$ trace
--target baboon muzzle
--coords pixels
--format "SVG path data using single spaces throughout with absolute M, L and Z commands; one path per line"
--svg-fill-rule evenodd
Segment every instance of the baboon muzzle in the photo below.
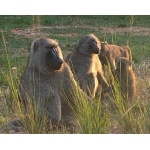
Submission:
M 97 44 L 97 42 L 96 44 L 93 40 L 91 43 L 92 47 L 92 53 L 97 54 L 101 53 L 100 52 L 100 50 Z
M 53 57 L 52 64 L 53 70 L 59 70 L 60 69 L 63 62 L 64 61 L 60 58 L 58 52 L 54 49 L 56 48 L 53 48 L 52 53 L 53 53 Z
M 60 57 L 57 63 L 54 68 L 56 69 L 54 70 L 59 70 L 61 68 L 63 61 Z

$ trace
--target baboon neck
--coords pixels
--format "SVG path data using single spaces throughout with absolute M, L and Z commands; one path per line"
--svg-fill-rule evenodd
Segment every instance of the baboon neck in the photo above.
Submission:
M 83 53 L 79 51 L 79 53 L 78 57 L 79 55 L 84 58 L 86 57 L 90 58 L 94 58 L 96 55 L 97 54 L 87 53 Z

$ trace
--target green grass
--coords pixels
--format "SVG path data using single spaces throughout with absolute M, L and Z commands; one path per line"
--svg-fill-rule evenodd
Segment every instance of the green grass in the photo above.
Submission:
M 26 29 L 30 29 L 38 33 L 42 33 L 51 38 L 57 39 L 59 42 L 64 55 L 71 50 L 72 44 L 77 42 L 83 35 L 91 33 L 95 34 L 101 41 L 106 41 L 109 43 L 113 43 L 121 46 L 125 45 L 126 41 L 129 41 L 132 52 L 133 61 L 137 64 L 140 64 L 142 59 L 148 60 L 150 56 L 150 35 L 140 34 L 137 35 L 129 32 L 115 33 L 107 32 L 103 30 L 103 27 L 116 28 L 131 27 L 149 27 L 150 21 L 150 16 L 129 16 L 60 16 L 56 16 L 0 16 L 0 30 L 2 30 L 5 38 L 6 46 L 2 37 L 2 31 L 0 34 L 0 100 L 0 124 L 6 125 L 9 119 L 17 116 L 23 120 L 26 129 L 25 133 L 48 133 L 45 129 L 45 120 L 41 123 L 35 112 L 31 111 L 28 116 L 24 116 L 17 101 L 16 102 L 14 107 L 16 111 L 14 112 L 10 111 L 8 102 L 11 106 L 12 100 L 17 100 L 16 96 L 17 88 L 19 81 L 27 62 L 29 53 L 29 46 L 31 42 L 37 36 L 28 36 L 13 34 L 12 30 L 20 29 L 24 34 Z M 109 131 L 112 125 L 119 130 L 119 133 L 150 133 L 150 119 L 149 121 L 150 114 L 149 103 L 143 104 L 139 101 L 143 101 L 146 96 L 143 94 L 143 98 L 138 98 L 138 102 L 130 106 L 123 101 L 122 97 L 118 95 L 115 99 L 109 98 L 109 105 L 106 103 L 101 103 L 100 99 L 94 100 L 92 104 L 87 102 L 83 97 L 77 104 L 77 110 L 74 110 L 79 125 L 79 129 L 76 133 L 110 133 L 114 131 Z M 64 126 L 63 129 L 49 132 L 50 133 L 67 133 L 67 130 Z M 147 83 L 145 87 L 149 88 Z M 34 28 L 38 26 L 38 29 Z M 117 91 L 117 84 L 116 89 Z
M 48 15 L 44 16 L 41 16 L 41 24 L 44 25 L 52 26 L 69 25 L 82 25 L 107 26 L 107 27 L 110 26 L 115 27 L 119 26 L 123 27 L 130 26 L 130 16 L 108 16 L 98 16 L 100 15 L 92 16 L 87 16 L 89 15 L 81 16 L 73 16 L 75 15 L 69 16 L 57 16 L 53 15 L 49 16 Z M 31 27 L 33 23 L 33 16 L 0 16 L 0 28 L 7 30 L 15 28 L 24 28 Z M 134 16 L 133 19 L 133 26 L 138 26 L 149 27 L 150 20 L 150 16 Z
M 131 33 L 114 33 L 114 34 L 102 32 L 101 28 L 104 27 L 118 27 L 120 23 L 121 24 L 128 24 L 129 22 L 129 16 L 41 16 L 40 18 L 40 22 L 41 26 L 44 26 L 53 27 L 49 29 L 41 29 L 42 34 L 43 33 L 47 33 L 50 37 L 58 40 L 59 41 L 63 51 L 67 51 L 70 50 L 70 44 L 75 43 L 81 36 L 86 34 L 93 33 L 100 38 L 101 41 L 107 40 L 110 43 L 114 43 L 120 45 L 124 45 L 127 40 L 130 40 L 132 52 L 133 54 L 133 61 L 135 58 L 135 61 L 139 62 L 141 58 L 141 54 L 142 52 L 142 57 L 146 57 L 150 55 L 150 49 L 149 51 L 150 42 L 149 44 L 150 38 L 148 35 L 134 35 Z M 20 29 L 33 28 L 35 23 L 36 24 L 38 23 L 37 19 L 38 18 L 33 16 L 0 16 L 0 29 L 4 30 L 5 38 L 6 36 L 7 46 L 10 52 L 8 53 L 12 54 L 18 51 L 20 51 L 20 48 L 29 49 L 29 45 L 30 43 L 33 39 L 33 37 L 28 38 L 23 36 L 14 35 L 11 31 L 13 29 L 19 28 Z M 150 20 L 148 16 L 134 16 L 134 22 L 133 26 L 136 27 L 147 27 L 149 24 L 148 20 Z M 0 49 L 0 54 L 4 53 L 3 43 L 1 37 L 0 39 L 0 45 L 2 46 Z M 58 28 L 59 26 L 63 26 L 65 28 Z M 36 19 L 33 21 L 33 17 Z M 94 27 L 92 28 L 88 27 L 90 26 Z

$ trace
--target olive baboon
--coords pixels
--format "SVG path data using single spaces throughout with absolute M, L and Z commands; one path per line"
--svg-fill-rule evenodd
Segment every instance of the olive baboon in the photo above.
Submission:
M 92 33 L 81 38 L 77 44 L 76 45 L 72 52 L 67 55 L 65 59 L 66 61 L 69 65 L 70 66 L 75 78 L 78 82 L 82 90 L 86 92 L 88 96 L 92 97 L 93 98 L 97 95 L 99 94 L 100 88 L 102 86 L 105 92 L 105 89 L 107 92 L 109 86 L 104 76 L 103 75 L 102 67 L 101 66 L 101 62 L 99 61 L 98 54 L 99 54 L 101 49 L 101 45 L 99 39 L 95 36 Z
M 130 61 L 132 61 L 132 57 L 130 48 L 128 46 L 120 47 L 116 45 L 110 44 L 109 44 L 106 42 L 102 42 L 101 45 L 101 53 L 99 54 L 99 58 L 101 62 L 103 67 L 104 67 L 105 64 L 106 66 L 110 65 L 110 69 L 113 71 L 115 68 L 116 70 L 116 62 L 117 58 L 121 57 L 125 57 Z
M 121 90 L 123 94 L 123 97 L 125 97 L 125 99 L 129 99 L 131 101 L 133 100 L 136 94 L 136 80 L 135 75 L 131 66 L 131 62 L 126 58 L 125 57 L 121 57 L 117 59 L 115 72 L 118 82 L 119 80 Z
M 26 108 L 30 99 L 37 102 L 36 105 L 38 106 L 38 110 L 40 115 L 46 114 L 50 119 L 60 121 L 60 120 L 64 120 L 70 116 L 72 116 L 71 110 L 69 108 L 65 99 L 68 98 L 68 99 L 73 106 L 74 102 L 74 101 L 77 97 L 75 92 L 80 91 L 84 94 L 77 85 L 77 84 L 69 67 L 63 60 L 63 58 L 62 53 L 57 41 L 56 41 L 52 39 L 44 38 L 41 38 L 34 40 L 31 45 L 31 52 L 29 62 L 22 77 L 21 83 L 20 86 L 20 98 L 23 103 L 24 101 Z

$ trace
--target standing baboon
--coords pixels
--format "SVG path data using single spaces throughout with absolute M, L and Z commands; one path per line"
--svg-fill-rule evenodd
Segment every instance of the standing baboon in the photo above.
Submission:
M 73 105 L 74 105 L 74 101 L 77 97 L 75 92 L 82 92 L 82 94 L 84 94 L 77 85 L 75 81 L 72 73 L 69 67 L 63 60 L 63 58 L 61 50 L 56 40 L 45 38 L 40 38 L 35 40 L 34 40 L 31 45 L 31 52 L 29 62 L 22 77 L 21 83 L 20 86 L 20 96 L 21 102 L 22 100 L 27 108 L 28 108 L 29 102 L 32 101 L 36 102 L 36 107 L 38 107 L 38 109 L 40 116 L 42 116 L 46 114 L 46 116 L 53 120 L 57 120 L 58 121 L 66 119 L 72 116 L 72 113 L 67 104 L 66 99 Z
M 116 62 L 117 58 L 121 57 L 125 57 L 126 58 L 130 61 L 132 61 L 132 57 L 130 48 L 127 46 L 121 47 L 116 45 L 110 44 L 109 44 L 106 42 L 102 42 L 101 45 L 101 53 L 99 54 L 99 58 L 101 62 L 103 67 L 104 67 L 105 64 L 106 66 L 110 65 L 110 69 L 113 71 L 115 68 L 116 70 Z
M 89 34 L 81 38 L 81 39 L 76 45 L 72 52 L 68 54 L 65 59 L 71 68 L 72 71 L 82 90 L 86 92 L 89 96 L 93 98 L 97 95 L 98 95 L 100 90 L 100 86 L 102 86 L 104 90 L 109 89 L 108 87 L 109 87 L 107 82 L 103 74 L 101 63 L 99 60 L 98 55 L 99 54 L 101 49 L 101 45 L 99 39 L 95 36 L 93 34 Z
M 117 59 L 115 72 L 118 82 L 119 80 L 121 90 L 123 95 L 124 98 L 125 96 L 125 99 L 129 99 L 130 101 L 134 99 L 136 92 L 136 82 L 135 75 L 132 68 L 131 63 L 128 59 L 124 57 L 121 57 Z

